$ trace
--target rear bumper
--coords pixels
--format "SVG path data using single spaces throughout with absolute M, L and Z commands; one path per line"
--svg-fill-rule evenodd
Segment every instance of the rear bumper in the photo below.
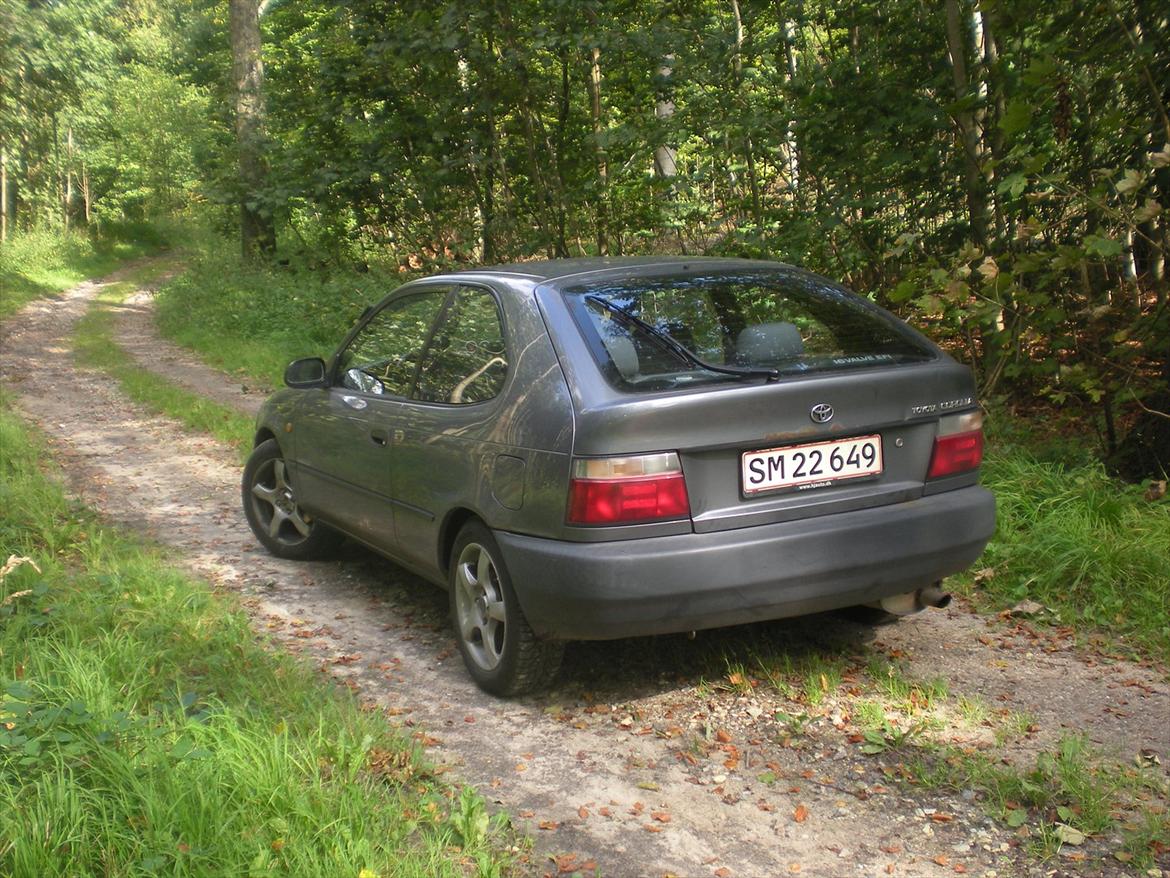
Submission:
M 995 500 L 988 490 L 975 486 L 901 503 L 803 520 L 724 531 L 597 543 L 573 543 L 498 532 L 496 536 L 526 617 L 537 635 L 572 639 L 606 639 L 712 628 L 805 614 L 863 603 L 924 586 L 968 567 L 980 555 L 995 529 Z

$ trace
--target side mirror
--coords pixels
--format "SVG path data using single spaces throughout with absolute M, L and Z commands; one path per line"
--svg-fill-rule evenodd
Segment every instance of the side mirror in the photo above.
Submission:
M 298 389 L 321 388 L 326 387 L 326 365 L 321 358 L 314 357 L 299 359 L 289 364 L 284 373 L 284 382 L 288 387 Z

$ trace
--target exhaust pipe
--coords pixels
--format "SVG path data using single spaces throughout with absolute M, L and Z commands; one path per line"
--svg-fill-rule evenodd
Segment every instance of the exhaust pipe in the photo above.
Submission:
M 952 599 L 951 595 L 941 589 L 936 584 L 910 592 L 889 596 L 880 600 L 876 606 L 888 613 L 898 616 L 907 616 L 918 612 L 929 607 L 944 608 L 950 604 Z
M 952 596 L 948 593 L 943 591 L 936 584 L 922 589 L 917 594 L 917 598 L 918 602 L 922 608 L 928 607 L 943 608 L 947 607 L 952 601 Z

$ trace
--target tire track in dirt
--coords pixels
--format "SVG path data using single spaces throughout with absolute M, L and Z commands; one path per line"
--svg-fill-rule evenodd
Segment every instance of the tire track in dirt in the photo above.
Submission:
M 269 557 L 252 539 L 239 508 L 239 466 L 232 451 L 129 404 L 106 377 L 77 366 L 70 352 L 70 333 L 101 285 L 87 282 L 56 299 L 33 303 L 2 328 L 0 372 L 20 411 L 49 435 L 76 492 L 110 519 L 136 528 L 176 552 L 176 558 L 219 586 L 240 592 L 259 630 L 302 653 L 425 742 L 432 757 L 518 819 L 533 835 L 535 872 L 589 864 L 610 875 L 954 875 L 958 866 L 970 874 L 1048 874 L 1046 866 L 1026 864 L 1017 839 L 988 819 L 975 793 L 905 792 L 887 776 L 890 764 L 862 756 L 848 740 L 849 722 L 838 707 L 814 718 L 794 743 L 772 716 L 785 699 L 754 689 L 738 695 L 702 685 L 686 639 L 664 638 L 571 645 L 557 689 L 542 696 L 507 703 L 482 694 L 467 679 L 446 622 L 446 595 L 359 548 L 347 548 L 337 561 L 297 564 Z M 797 657 L 829 646 L 846 657 L 876 651 L 900 656 L 911 676 L 946 678 L 951 689 L 1034 715 L 1041 730 L 1024 747 L 1045 746 L 1066 726 L 1125 756 L 1144 746 L 1165 754 L 1170 720 L 1170 687 L 1151 669 L 1084 656 L 951 608 L 875 631 L 831 617 L 787 621 L 700 636 L 745 663 L 758 643 L 783 644 Z M 120 309 L 117 338 L 143 365 L 190 389 L 248 412 L 260 399 L 156 336 L 147 293 Z

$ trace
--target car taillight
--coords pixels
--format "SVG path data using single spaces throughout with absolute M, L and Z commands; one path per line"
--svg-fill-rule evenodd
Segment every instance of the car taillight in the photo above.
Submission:
M 687 518 L 690 514 L 689 502 L 684 478 L 678 456 L 674 451 L 636 456 L 601 458 L 579 458 L 574 460 L 569 494 L 568 519 L 569 524 L 602 525 L 632 523 Z
M 941 418 L 939 422 L 939 432 L 935 440 L 928 478 L 933 479 L 964 473 L 978 468 L 981 464 L 983 453 L 983 413 L 976 411 Z

